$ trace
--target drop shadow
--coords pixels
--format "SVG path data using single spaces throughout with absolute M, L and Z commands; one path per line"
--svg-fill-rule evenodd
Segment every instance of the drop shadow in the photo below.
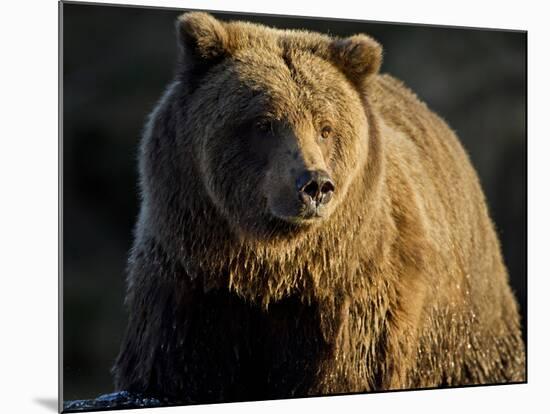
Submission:
M 58 399 L 56 398 L 34 398 L 34 402 L 54 412 L 58 412 Z

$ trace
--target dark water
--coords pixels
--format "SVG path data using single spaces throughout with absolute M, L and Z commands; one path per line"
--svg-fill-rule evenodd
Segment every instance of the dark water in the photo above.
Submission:
M 165 400 L 162 401 L 155 398 L 150 398 L 137 394 L 124 391 L 101 395 L 95 399 L 81 400 L 65 401 L 63 406 L 64 412 L 73 412 L 110 409 L 125 409 L 136 408 L 157 407 L 169 405 L 175 405 Z

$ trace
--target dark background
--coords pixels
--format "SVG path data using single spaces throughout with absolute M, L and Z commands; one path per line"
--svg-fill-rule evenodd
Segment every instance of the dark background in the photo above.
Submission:
M 112 390 L 110 371 L 127 321 L 123 304 L 126 256 L 132 240 L 132 231 L 138 208 L 136 162 L 136 150 L 144 120 L 172 77 L 176 50 L 174 24 L 180 10 L 135 8 L 64 3 L 63 8 L 63 181 L 63 292 L 64 400 L 90 398 Z M 282 17 L 214 13 L 219 18 L 255 21 L 282 28 L 302 28 L 343 36 L 361 32 L 369 34 L 381 42 L 385 50 L 383 70 L 404 81 L 455 129 L 479 174 L 501 242 L 512 285 L 520 304 L 524 323 L 526 319 L 526 33 L 512 32 Z

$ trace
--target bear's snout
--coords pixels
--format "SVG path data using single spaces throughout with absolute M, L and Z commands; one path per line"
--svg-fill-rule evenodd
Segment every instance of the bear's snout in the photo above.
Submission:
M 296 180 L 296 187 L 300 201 L 302 202 L 305 207 L 307 213 L 311 212 L 312 214 L 316 212 L 317 208 L 330 202 L 335 188 L 335 186 L 330 176 L 326 171 L 321 170 L 309 171 L 307 170 L 302 172 Z

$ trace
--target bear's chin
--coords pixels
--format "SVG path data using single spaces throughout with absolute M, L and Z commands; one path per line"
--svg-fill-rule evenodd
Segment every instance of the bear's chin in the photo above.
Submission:
M 324 219 L 320 217 L 310 218 L 306 218 L 298 216 L 281 216 L 270 214 L 255 222 L 241 223 L 236 230 L 242 241 L 267 243 L 269 245 L 278 245 L 281 243 L 297 241 L 307 234 L 315 230 Z

